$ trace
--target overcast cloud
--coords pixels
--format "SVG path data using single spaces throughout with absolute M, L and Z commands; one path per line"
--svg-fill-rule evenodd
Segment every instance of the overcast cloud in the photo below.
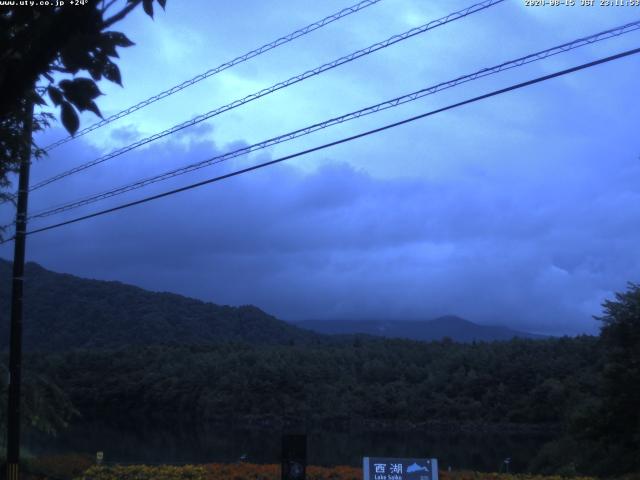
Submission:
M 631 58 L 453 111 L 382 134 L 141 206 L 29 237 L 28 258 L 54 270 L 94 278 L 124 281 L 155 290 L 171 291 L 223 304 L 254 304 L 283 319 L 423 319 L 453 313 L 473 321 L 553 334 L 595 333 L 601 302 L 640 277 L 640 152 L 637 84 L 638 58 Z M 635 19 L 638 9 L 531 10 L 513 1 L 367 58 L 123 156 L 32 194 L 31 212 L 196 161 L 329 117 Z M 435 7 L 419 1 L 384 0 L 376 6 L 214 79 L 53 151 L 50 157 L 33 165 L 33 182 L 324 62 L 467 5 L 463 2 L 441 2 Z M 121 27 L 139 44 L 121 55 L 125 90 L 105 85 L 101 109 L 112 112 L 273 38 L 348 5 L 348 1 L 302 2 L 296 11 L 282 1 L 218 5 L 194 1 L 201 9 L 179 10 L 177 0 L 169 1 L 167 11 L 152 22 L 138 14 Z M 639 37 L 636 33 L 446 92 L 413 104 L 198 172 L 68 214 L 36 222 L 37 227 L 277 157 L 548 72 L 636 46 Z M 248 17 L 263 19 L 264 29 L 248 28 Z M 45 144 L 63 135 L 55 128 L 40 140 Z M 0 254 L 10 259 L 11 246 L 3 245 Z M 12 215 L 6 206 L 1 210 L 4 220 Z

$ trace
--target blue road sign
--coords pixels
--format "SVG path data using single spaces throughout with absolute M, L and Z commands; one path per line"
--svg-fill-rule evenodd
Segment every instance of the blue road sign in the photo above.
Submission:
M 438 480 L 438 468 L 437 459 L 433 458 L 429 459 L 405 458 L 370 457 L 363 457 L 363 480 Z

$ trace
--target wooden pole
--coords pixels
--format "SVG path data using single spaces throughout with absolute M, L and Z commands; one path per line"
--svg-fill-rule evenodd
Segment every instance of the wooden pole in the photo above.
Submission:
M 7 480 L 18 480 L 20 475 L 19 461 L 20 457 L 20 404 L 22 349 L 23 289 L 23 284 L 25 257 L 28 194 L 33 121 L 33 104 L 31 101 L 25 110 L 25 116 L 23 126 L 24 151 L 22 152 L 20 161 L 14 251 L 12 286 L 9 368 L 7 439 Z

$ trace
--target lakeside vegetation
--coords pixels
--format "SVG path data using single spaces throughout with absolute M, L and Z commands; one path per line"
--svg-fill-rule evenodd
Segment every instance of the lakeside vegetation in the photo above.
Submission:
M 150 421 L 170 424 L 177 420 L 198 422 L 230 420 L 234 422 L 254 420 L 278 425 L 288 421 L 311 425 L 343 425 L 352 422 L 377 425 L 394 424 L 410 427 L 425 424 L 474 424 L 480 427 L 495 424 L 510 424 L 526 428 L 533 425 L 555 428 L 567 420 L 576 406 L 591 398 L 596 387 L 596 373 L 603 360 L 595 337 L 536 340 L 515 340 L 507 342 L 460 344 L 447 341 L 426 343 L 397 340 L 355 340 L 351 343 L 322 346 L 254 346 L 243 344 L 228 344 L 205 346 L 154 346 L 107 351 L 76 351 L 57 354 L 28 356 L 24 364 L 52 379 L 67 395 L 84 420 L 102 420 L 112 422 L 146 419 Z
M 135 479 L 140 480 L 181 480 L 185 479 L 200 480 L 280 480 L 280 464 L 261 465 L 240 463 L 238 464 L 220 464 L 176 466 L 161 466 L 157 467 L 143 466 L 133 466 L 93 467 L 86 471 L 85 475 L 95 480 Z M 451 472 L 441 471 L 438 476 L 442 480 L 561 480 L 560 476 L 516 475 L 496 473 L 464 472 Z M 306 475 L 307 480 L 362 480 L 362 469 L 357 467 L 342 466 L 330 467 L 307 466 Z M 593 480 L 588 477 L 579 477 L 574 480 Z
M 252 428 L 338 431 L 344 429 L 439 431 L 511 431 L 552 433 L 555 437 L 527 465 L 528 472 L 547 473 L 614 475 L 640 471 L 640 314 L 640 287 L 635 285 L 604 304 L 601 336 L 469 343 L 462 344 L 446 339 L 429 343 L 358 336 L 327 337 L 290 326 L 253 307 L 222 307 L 168 294 L 156 294 L 113 282 L 95 282 L 53 273 L 30 263 L 26 282 L 27 294 L 38 300 L 30 303 L 25 331 L 31 350 L 24 357 L 24 424 L 52 433 L 71 423 L 100 421 L 112 424 L 172 426 L 221 422 Z M 6 376 L 0 372 L 0 397 L 6 396 Z M 7 262 L 0 262 L 0 270 L 7 268 Z M 126 309 L 128 316 L 118 317 Z
M 205 422 L 225 422 L 250 428 L 343 429 L 388 429 L 492 431 L 553 432 L 557 443 L 546 448 L 526 467 L 532 472 L 595 473 L 611 466 L 583 464 L 580 449 L 574 449 L 572 428 L 589 415 L 591 406 L 601 402 L 599 380 L 605 359 L 599 338 L 586 337 L 466 344 L 446 341 L 427 343 L 398 340 L 363 340 L 320 346 L 223 344 L 206 346 L 154 346 L 97 351 L 76 351 L 43 355 L 31 354 L 25 358 L 25 366 L 41 373 L 61 388 L 79 415 L 70 421 L 83 422 L 98 420 L 114 425 L 134 424 L 175 425 L 196 425 Z
M 538 473 L 589 474 L 614 474 L 637 471 L 635 405 L 637 386 L 632 381 L 638 373 L 619 344 L 622 339 L 631 349 L 635 345 L 626 325 L 622 335 L 616 323 L 604 327 L 602 337 L 588 337 L 463 344 L 446 340 L 428 343 L 399 340 L 357 338 L 324 345 L 253 345 L 233 343 L 206 345 L 129 347 L 115 350 L 81 350 L 44 354 L 27 354 L 24 362 L 26 369 L 39 374 L 25 375 L 27 398 L 38 414 L 38 405 L 48 405 L 52 401 L 27 379 L 44 379 L 55 387 L 57 405 L 67 407 L 47 410 L 39 421 L 54 425 L 98 419 L 115 424 L 161 424 L 221 421 L 258 426 L 337 429 L 342 428 L 450 429 L 457 428 L 483 430 L 511 428 L 526 431 L 553 431 L 557 437 L 532 458 L 527 470 Z M 615 342 L 616 348 L 607 348 L 607 342 Z
M 277 464 L 234 463 L 228 464 L 217 463 L 185 465 L 95 465 L 91 457 L 79 455 L 59 455 L 42 457 L 30 460 L 27 464 L 28 480 L 66 479 L 73 480 L 191 480 L 281 480 L 281 466 Z M 439 475 L 440 480 L 561 480 L 569 477 L 557 475 L 549 476 L 541 475 L 467 471 L 452 471 L 440 470 Z M 328 467 L 308 465 L 306 469 L 306 480 L 362 480 L 362 468 L 342 465 Z M 572 476 L 572 480 L 596 480 L 592 477 Z

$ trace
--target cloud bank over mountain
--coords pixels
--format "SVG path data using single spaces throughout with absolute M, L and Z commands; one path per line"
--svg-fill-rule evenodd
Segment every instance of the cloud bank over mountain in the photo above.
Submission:
M 601 301 L 640 271 L 634 245 L 640 244 L 639 211 L 630 207 L 640 195 L 637 179 L 640 167 L 636 159 L 610 158 L 605 173 L 596 159 L 579 164 L 577 159 L 550 166 L 543 161 L 527 167 L 527 176 L 515 159 L 512 167 L 471 169 L 455 178 L 377 178 L 327 153 L 316 157 L 316 170 L 301 170 L 292 163 L 273 167 L 127 210 L 29 237 L 29 257 L 49 268 L 95 278 L 121 280 L 152 289 L 176 292 L 224 304 L 254 304 L 281 318 L 296 320 L 311 318 L 423 319 L 453 313 L 480 323 L 506 324 L 514 328 L 553 334 L 596 331 L 591 315 L 598 314 Z M 144 149 L 88 173 L 92 181 L 71 177 L 73 196 L 137 178 L 141 164 L 154 171 L 215 155 L 214 130 L 203 129 L 195 134 Z M 36 167 L 42 176 L 55 169 L 56 158 L 91 153 L 91 148 L 81 141 L 66 146 Z M 43 190 L 33 194 L 32 212 L 62 199 L 58 192 Z M 189 182 L 189 176 L 152 187 L 146 194 Z M 200 178 L 231 168 L 225 165 L 197 173 Z M 8 259 L 11 250 L 4 245 L 2 255 Z M 125 198 L 141 197 L 143 190 Z M 235 160 L 235 167 L 248 161 Z
M 30 237 L 27 257 L 53 270 L 104 279 L 113 279 L 233 305 L 254 304 L 282 319 L 426 319 L 451 314 L 484 324 L 505 324 L 515 329 L 550 334 L 596 332 L 600 303 L 631 281 L 640 281 L 640 208 L 640 172 L 638 132 L 637 58 L 628 58 L 450 111 L 374 136 L 162 200 Z M 626 8 L 527 8 L 520 2 L 507 2 L 442 27 L 280 91 L 33 193 L 29 205 L 32 212 L 159 173 L 547 48 L 629 22 Z M 400 0 L 381 3 L 198 84 L 55 150 L 32 168 L 32 183 L 361 48 L 470 5 L 465 0 L 443 3 Z M 243 6 L 194 0 L 189 9 L 169 8 L 152 23 L 139 11 L 121 24 L 137 46 L 122 50 L 119 63 L 126 88 L 101 83 L 100 108 L 106 116 L 346 6 L 342 1 L 309 2 L 294 11 L 287 0 L 249 1 Z M 473 82 L 243 158 L 203 170 L 81 210 L 87 213 L 361 132 L 517 83 L 636 47 L 638 31 Z M 37 140 L 43 146 L 63 136 L 58 127 Z M 246 29 L 246 13 L 261 19 L 260 28 Z M 34 227 L 73 217 L 76 213 L 34 222 Z M 2 219 L 11 220 L 10 206 L 0 208 Z M 11 246 L 3 245 L 0 255 L 11 258 Z M 83 126 L 96 120 L 83 114 Z

